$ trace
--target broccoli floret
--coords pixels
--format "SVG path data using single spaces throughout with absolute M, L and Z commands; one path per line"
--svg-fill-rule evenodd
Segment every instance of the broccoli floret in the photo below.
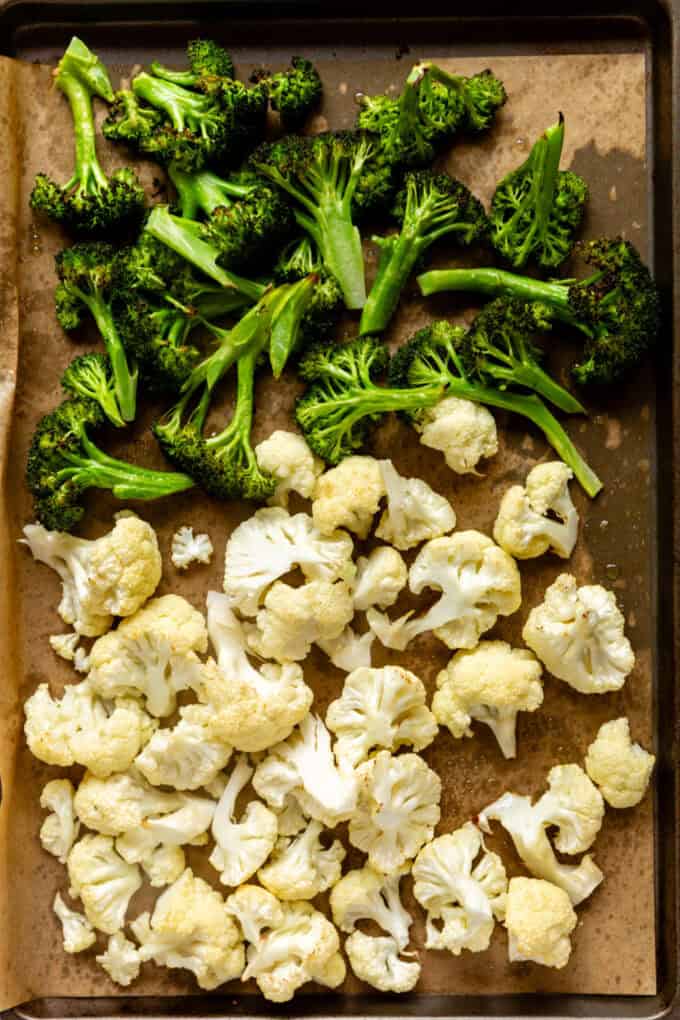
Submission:
M 73 120 L 75 143 L 75 168 L 71 179 L 62 187 L 45 173 L 38 174 L 30 199 L 31 207 L 45 214 L 77 235 L 110 237 L 136 227 L 143 215 L 145 203 L 144 191 L 131 168 L 118 169 L 108 178 L 97 159 L 92 99 L 95 95 L 109 102 L 113 101 L 113 93 L 106 69 L 99 59 L 75 36 L 58 64 L 55 83 L 69 101 Z
M 189 42 L 187 48 L 188 70 L 180 71 L 170 69 L 156 61 L 151 64 L 151 71 L 157 77 L 185 87 L 197 88 L 203 91 L 210 91 L 212 87 L 218 87 L 223 79 L 234 78 L 234 68 L 232 58 L 227 51 L 212 40 L 197 39 Z
M 109 421 L 116 427 L 122 427 L 126 424 L 121 415 L 119 410 L 110 360 L 106 354 L 91 352 L 77 356 L 72 360 L 63 373 L 61 380 L 62 388 L 71 396 L 79 397 L 96 401 Z
M 383 331 L 389 323 L 398 303 L 400 295 L 410 275 L 429 247 L 440 238 L 448 236 L 465 246 L 484 237 L 489 226 L 482 205 L 463 184 L 445 174 L 438 174 L 430 170 L 407 173 L 403 187 L 396 198 L 393 214 L 400 223 L 399 233 L 375 239 L 380 246 L 380 256 L 376 278 L 362 313 L 360 328 L 360 334 L 371 334 Z
M 304 347 L 320 337 L 326 336 L 335 328 L 343 306 L 343 296 L 337 281 L 325 268 L 314 245 L 306 236 L 300 240 L 291 242 L 281 253 L 274 268 L 274 278 L 279 283 L 294 283 L 312 275 L 316 279 L 311 298 L 301 321 L 301 334 L 300 345 Z
M 116 299 L 119 265 L 116 250 L 105 242 L 81 242 L 57 254 L 55 259 L 57 274 L 60 281 L 55 293 L 57 317 L 62 327 L 67 331 L 76 328 L 80 323 L 84 309 L 89 312 L 97 325 L 110 360 L 117 403 L 123 420 L 127 422 L 134 420 L 136 409 L 137 367 L 128 363 L 125 350 L 117 328 L 113 312 L 113 303 Z
M 153 500 L 189 489 L 195 484 L 187 475 L 146 469 L 113 458 L 102 452 L 92 441 L 88 433 L 103 425 L 104 416 L 100 406 L 93 400 L 73 399 L 66 401 L 41 419 L 34 434 L 29 451 L 26 475 L 27 485 L 33 496 L 37 519 L 49 529 L 68 531 L 73 529 L 86 512 L 81 499 L 88 488 L 109 489 L 115 497 L 122 500 Z
M 262 70 L 254 72 L 250 80 L 266 84 L 272 109 L 279 113 L 281 124 L 286 131 L 295 131 L 301 128 L 309 114 L 320 102 L 323 90 L 320 76 L 313 64 L 305 58 L 297 56 L 291 58 L 291 65 L 287 70 L 273 74 Z
M 546 282 L 496 269 L 471 269 L 432 271 L 417 278 L 423 295 L 447 290 L 476 292 L 490 296 L 506 295 L 546 305 L 553 318 L 577 329 L 586 336 L 583 359 L 572 367 L 574 378 L 581 384 L 607 384 L 618 380 L 631 372 L 639 363 L 647 350 L 655 344 L 660 327 L 660 302 L 657 288 L 634 246 L 621 238 L 603 239 L 578 243 L 576 250 L 596 271 L 585 279 Z
M 281 251 L 274 266 L 273 273 L 274 279 L 279 283 L 294 282 L 312 273 L 319 273 L 323 264 L 317 249 L 309 237 L 303 236 L 290 242 Z

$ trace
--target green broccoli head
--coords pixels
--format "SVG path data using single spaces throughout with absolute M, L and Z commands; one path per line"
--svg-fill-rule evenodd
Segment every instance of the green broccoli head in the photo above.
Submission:
M 91 352 L 80 355 L 73 359 L 62 374 L 61 385 L 68 395 L 94 401 L 99 405 L 103 413 L 114 426 L 122 428 L 125 424 L 119 409 L 112 369 L 108 356 L 102 353 Z
M 279 113 L 282 126 L 287 131 L 299 130 L 309 114 L 319 104 L 322 94 L 322 82 L 317 70 L 309 60 L 296 56 L 291 59 L 291 66 L 287 70 L 273 74 L 263 71 L 256 71 L 251 78 L 252 81 L 261 82 L 266 85 L 272 108 Z
M 201 323 L 192 308 L 172 305 L 161 297 L 155 298 L 138 293 L 120 302 L 116 309 L 116 321 L 125 349 L 138 365 L 142 382 L 147 391 L 161 393 L 178 393 L 204 355 L 190 340 L 191 334 Z
M 163 114 L 152 107 L 142 104 L 131 90 L 121 90 L 116 92 L 108 114 L 102 125 L 102 131 L 105 137 L 111 141 L 127 144 L 143 152 L 153 153 L 156 137 L 163 129 Z
M 411 229 L 428 245 L 448 234 L 454 235 L 457 242 L 466 245 L 484 239 L 488 232 L 488 222 L 483 206 L 464 184 L 446 174 L 428 170 L 407 172 L 402 187 L 396 197 L 392 210 L 393 215 L 401 224 L 403 229 Z
M 429 385 L 435 383 L 446 384 L 451 373 L 462 380 L 467 380 L 466 364 L 468 360 L 466 345 L 466 330 L 445 320 L 435 320 L 427 326 L 416 332 L 410 340 L 399 348 L 391 360 L 389 368 L 389 385 L 398 388 L 408 388 Z
M 507 100 L 507 94 L 502 82 L 496 78 L 491 70 L 487 69 L 465 80 L 464 93 L 466 110 L 465 117 L 465 125 L 468 130 L 475 131 L 487 130 L 492 124 L 496 114 Z
M 105 242 L 81 242 L 58 253 L 55 259 L 56 272 L 60 282 L 55 293 L 55 300 L 58 320 L 65 330 L 76 328 L 80 324 L 84 310 L 92 311 L 92 302 L 107 301 L 118 279 L 119 265 L 116 248 Z
M 309 237 L 305 236 L 291 241 L 281 250 L 273 269 L 273 277 L 277 283 L 292 283 L 302 279 L 307 276 L 320 271 L 322 263 L 319 253 Z
M 276 251 L 291 235 L 296 225 L 292 210 L 278 188 L 260 180 L 259 186 L 243 198 L 214 209 L 210 217 L 202 226 L 206 240 L 219 250 L 218 264 L 226 268 L 241 271 L 261 267 L 272 259 Z

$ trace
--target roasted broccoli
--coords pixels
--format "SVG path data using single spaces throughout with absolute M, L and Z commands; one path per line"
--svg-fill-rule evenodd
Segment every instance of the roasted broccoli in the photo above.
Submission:
M 272 109 L 278 112 L 282 126 L 287 131 L 295 131 L 300 129 L 311 112 L 320 102 L 323 90 L 321 78 L 313 64 L 305 58 L 296 56 L 291 59 L 291 66 L 284 71 L 271 74 L 264 70 L 258 70 L 251 76 L 251 80 L 266 85 Z
M 274 267 L 274 278 L 277 283 L 294 283 L 312 275 L 317 279 L 308 305 L 301 322 L 300 346 L 304 346 L 323 337 L 327 337 L 336 325 L 343 306 L 343 297 L 339 285 L 335 279 L 326 269 L 313 243 L 306 237 L 292 242 L 282 251 Z
M 75 168 L 72 178 L 62 187 L 45 173 L 38 174 L 30 199 L 31 207 L 45 214 L 77 235 L 109 237 L 135 227 L 141 220 L 145 204 L 144 191 L 131 168 L 122 168 L 107 176 L 97 159 L 92 99 L 95 95 L 110 103 L 114 97 L 106 68 L 81 40 L 74 36 L 58 65 L 54 82 L 69 100 L 73 121 L 75 144 Z
M 110 361 L 105 353 L 91 352 L 77 356 L 71 361 L 62 375 L 61 381 L 62 387 L 69 396 L 78 397 L 96 401 L 109 421 L 116 427 L 122 427 L 126 424 L 120 413 Z
M 212 40 L 198 39 L 189 42 L 187 46 L 187 57 L 189 69 L 182 71 L 167 68 L 158 62 L 152 62 L 151 71 L 157 77 L 184 87 L 194 88 L 208 92 L 220 87 L 222 80 L 234 78 L 234 68 L 232 58 L 227 51 Z
M 586 336 L 583 359 L 571 368 L 574 378 L 581 384 L 611 383 L 628 374 L 655 343 L 660 327 L 660 302 L 658 292 L 649 272 L 632 244 L 620 238 L 602 239 L 578 243 L 577 251 L 596 271 L 584 279 L 545 282 L 492 268 L 432 271 L 421 275 L 418 280 L 422 293 L 427 295 L 442 291 L 468 291 L 492 296 L 503 295 L 514 296 L 526 301 L 537 301 L 546 306 L 554 319 L 574 327 Z

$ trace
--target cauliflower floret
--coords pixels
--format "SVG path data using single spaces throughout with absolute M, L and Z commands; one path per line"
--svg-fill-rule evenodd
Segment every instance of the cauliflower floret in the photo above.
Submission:
M 453 530 L 456 523 L 456 515 L 449 501 L 437 493 L 425 482 L 418 478 L 406 478 L 399 476 L 391 460 L 383 460 L 379 462 L 387 497 L 387 508 L 383 513 L 375 532 L 376 536 L 399 550 L 407 550 L 424 541 L 440 537 Z
M 198 697 L 209 706 L 213 714 L 212 729 L 214 736 L 242 751 L 254 752 L 264 750 L 289 736 L 295 725 L 306 716 L 313 701 L 313 693 L 304 681 L 302 669 L 298 664 L 263 664 L 256 669 L 250 662 L 245 651 L 245 641 L 241 624 L 230 609 L 227 596 L 209 591 L 207 598 L 207 616 L 210 639 L 218 658 L 217 664 L 211 661 L 203 668 Z
M 602 795 L 581 767 L 575 764 L 553 766 L 548 775 L 548 789 L 537 802 L 536 807 L 547 823 L 558 830 L 554 842 L 558 851 L 565 854 L 578 854 L 590 848 L 601 828 L 605 810 Z
M 312 499 L 318 477 L 323 473 L 324 467 L 323 461 L 314 455 L 301 435 L 283 430 L 276 430 L 266 439 L 257 445 L 254 451 L 258 465 L 261 470 L 274 476 L 277 481 L 277 485 L 273 495 L 268 501 L 270 505 L 287 507 L 290 492 L 295 492 L 307 499 Z
M 439 724 L 447 727 L 455 738 L 469 737 L 473 735 L 470 723 L 473 719 L 490 726 L 505 758 L 514 758 L 516 754 L 516 724 L 518 711 L 535 711 L 543 702 L 542 671 L 541 665 L 532 653 L 525 649 L 513 649 L 507 642 L 482 640 L 475 649 L 457 652 L 437 677 L 437 689 L 432 702 L 432 711 Z
M 117 932 L 109 937 L 107 948 L 104 953 L 96 956 L 96 960 L 114 982 L 124 987 L 128 986 L 138 977 L 141 965 L 141 957 L 135 945 L 121 932 Z
M 543 603 L 531 610 L 523 630 L 523 639 L 551 673 L 581 693 L 603 693 L 620 689 L 634 666 L 635 658 L 631 645 L 624 633 L 624 618 L 617 605 L 615 594 L 598 585 L 577 586 L 576 578 L 568 574 L 561 574 L 546 591 Z
M 415 424 L 422 444 L 443 453 L 447 464 L 453 471 L 460 474 L 473 473 L 480 459 L 494 456 L 499 451 L 495 420 L 487 408 L 477 403 L 456 397 L 446 397 L 422 413 Z
M 256 946 L 261 940 L 263 931 L 280 926 L 283 920 L 283 906 L 273 894 L 261 887 L 253 884 L 243 884 L 226 899 L 227 911 L 236 918 L 240 926 L 244 940 Z
M 294 838 L 278 838 L 269 862 L 258 871 L 258 878 L 264 886 L 281 900 L 309 900 L 332 886 L 340 879 L 342 862 L 347 854 L 339 840 L 335 840 L 329 848 L 324 848 L 319 838 L 324 829 L 320 822 L 312 820 L 307 825 L 306 829 Z
M 509 554 L 519 559 L 539 557 L 551 549 L 559 556 L 566 559 L 570 557 L 576 542 L 578 531 L 578 514 L 571 499 L 568 484 L 574 473 L 561 460 L 537 465 L 528 475 L 524 486 L 512 486 L 503 496 L 493 530 L 493 538 Z
M 411 612 L 391 622 L 386 615 L 373 610 L 367 612 L 368 623 L 386 647 L 403 650 L 414 637 L 431 630 L 450 648 L 474 648 L 479 641 L 480 635 L 494 626 L 499 615 L 512 615 L 521 605 L 521 582 L 516 562 L 489 538 L 478 531 L 471 530 L 428 542 L 420 551 L 409 571 L 409 587 L 417 595 L 427 588 L 434 588 L 443 592 L 438 601 L 421 616 L 411 619 Z
M 369 863 L 378 870 L 388 873 L 398 868 L 406 861 L 414 857 L 425 843 L 431 839 L 440 817 L 441 782 L 438 775 L 430 769 L 418 754 L 408 753 L 396 757 L 384 750 L 358 768 L 359 792 L 357 808 L 350 821 L 349 838 L 353 845 L 367 853 Z
M 353 972 L 362 981 L 381 991 L 396 993 L 404 993 L 412 990 L 420 977 L 421 967 L 417 961 L 404 961 L 399 958 L 399 950 L 395 940 L 390 937 L 369 936 L 360 931 L 356 931 L 345 940 L 345 950 Z
M 139 956 L 142 961 L 152 960 L 159 966 L 187 969 L 195 975 L 199 987 L 210 990 L 241 975 L 245 962 L 243 941 L 221 895 L 188 868 L 157 900 L 152 914 L 144 913 L 131 923 L 131 928 L 140 945 Z
M 335 467 L 321 475 L 317 481 L 312 508 L 314 522 L 323 534 L 331 534 L 338 528 L 345 528 L 354 533 L 361 539 L 365 539 L 370 531 L 381 500 L 386 492 L 379 460 L 366 456 L 349 456 Z
M 132 616 L 150 597 L 158 585 L 162 571 L 161 557 L 155 533 L 151 526 L 133 514 L 118 517 L 112 531 L 96 540 L 90 541 L 55 531 L 48 531 L 40 524 L 28 525 L 22 531 L 34 558 L 55 570 L 62 580 L 62 597 L 58 610 L 59 616 L 79 634 L 95 637 L 104 634 L 112 625 L 114 616 Z
M 62 929 L 63 949 L 70 954 L 79 953 L 91 947 L 96 941 L 96 934 L 92 926 L 86 917 L 80 913 L 69 908 L 62 899 L 58 892 L 53 900 L 53 911 L 61 923 Z
M 344 932 L 352 933 L 358 921 L 371 920 L 391 936 L 400 952 L 408 945 L 409 932 L 413 919 L 401 902 L 399 887 L 401 879 L 408 871 L 408 867 L 397 867 L 388 874 L 381 874 L 368 864 L 361 868 L 350 871 L 333 887 L 330 897 L 330 904 L 334 923 Z
M 210 827 L 216 806 L 214 800 L 190 794 L 177 794 L 180 804 L 175 810 L 158 816 L 145 818 L 139 827 L 126 830 L 116 841 L 116 849 L 127 862 L 145 865 L 159 847 L 172 848 L 187 845 L 205 845 L 208 841 L 207 832 Z
M 339 822 L 352 817 L 357 804 L 357 780 L 351 769 L 337 765 L 331 746 L 331 737 L 323 722 L 317 716 L 307 715 L 287 740 L 273 747 L 266 758 L 257 766 L 252 782 L 256 791 L 273 809 L 283 809 L 288 795 L 293 794 L 306 814 L 332 828 Z
M 265 508 L 258 511 L 234 530 L 227 543 L 225 562 L 224 590 L 233 608 L 247 616 L 255 616 L 267 590 L 277 579 L 288 573 L 296 566 L 300 567 L 306 578 L 330 581 L 341 579 L 351 581 L 356 570 L 352 561 L 353 541 L 345 532 L 333 530 L 323 535 L 310 516 L 301 512 L 292 516 L 282 508 Z
M 429 745 L 435 738 L 438 728 L 435 718 L 425 704 L 426 692 L 421 680 L 412 673 L 398 666 L 387 666 L 380 668 L 358 668 L 346 678 L 341 697 L 330 704 L 326 717 L 326 725 L 337 737 L 335 752 L 338 759 L 354 767 L 366 760 L 374 748 L 385 748 L 393 752 L 403 745 L 409 745 L 418 751 Z
M 173 728 L 157 730 L 135 760 L 135 765 L 148 781 L 155 786 L 171 786 L 178 790 L 195 790 L 211 782 L 227 763 L 232 753 L 231 746 L 213 736 L 213 710 L 208 706 L 194 704 L 180 708 L 180 720 Z
M 594 742 L 589 746 L 585 761 L 585 767 L 589 777 L 597 785 L 608 804 L 615 808 L 628 808 L 637 805 L 645 795 L 656 758 L 631 739 L 629 721 L 625 716 L 602 724 Z
M 57 779 L 47 783 L 43 789 L 40 798 L 40 806 L 44 809 L 49 809 L 51 813 L 45 818 L 40 831 L 40 840 L 43 848 L 57 858 L 61 863 L 65 863 L 79 832 L 80 824 L 74 814 L 74 787 L 68 779 Z
M 50 645 L 58 656 L 67 661 L 73 661 L 81 638 L 81 635 L 76 632 L 65 633 L 67 634 L 50 635 L 49 640 Z
M 90 667 L 90 656 L 81 646 L 75 649 L 73 662 L 75 670 L 86 675 L 89 671 Z
M 278 828 L 276 816 L 256 799 L 248 804 L 239 822 L 235 820 L 235 808 L 237 797 L 251 779 L 254 770 L 248 765 L 245 755 L 241 755 L 236 762 L 214 814 L 212 825 L 212 833 L 216 845 L 209 858 L 210 864 L 220 873 L 219 877 L 222 884 L 234 887 L 248 880 L 268 858 L 277 840 Z
M 480 832 L 474 824 L 467 822 L 457 830 L 434 839 L 420 851 L 413 866 L 414 896 L 427 912 L 426 929 L 426 949 L 449 950 L 453 955 L 459 955 L 463 949 L 473 952 L 488 950 L 496 919 L 503 919 L 507 887 L 507 876 L 500 856 L 485 850 Z M 475 866 L 474 862 L 481 852 L 481 858 Z
M 90 829 L 105 835 L 117 835 L 139 826 L 149 817 L 169 813 L 181 806 L 182 795 L 157 790 L 145 782 L 135 770 L 101 779 L 88 772 L 80 783 L 74 799 L 74 807 L 79 820 Z
M 196 654 L 207 651 L 207 631 L 204 617 L 182 597 L 170 594 L 154 599 L 132 617 L 121 622 L 118 628 L 98 639 L 92 647 L 89 680 L 96 691 L 106 698 L 124 695 L 145 696 L 147 710 L 155 717 L 171 715 L 176 708 L 176 693 L 196 686 L 200 672 L 200 662 Z
M 160 888 L 171 884 L 184 872 L 186 865 L 184 852 L 181 846 L 166 845 L 162 844 L 152 851 L 149 855 L 140 862 L 142 869 L 149 879 L 152 888 Z
M 570 935 L 577 923 L 577 916 L 565 891 L 547 881 L 518 877 L 510 879 L 508 891 L 505 922 L 508 933 L 509 962 L 531 961 L 548 967 L 560 969 L 567 965 L 571 951 Z
M 85 835 L 71 850 L 67 863 L 70 885 L 70 896 L 81 898 L 88 921 L 96 928 L 106 934 L 114 934 L 124 926 L 129 901 L 142 884 L 139 868 L 125 861 L 116 851 L 112 837 L 101 835 Z
M 321 639 L 316 642 L 335 667 L 349 673 L 355 669 L 371 666 L 371 654 L 372 646 L 375 640 L 375 634 L 370 630 L 360 635 L 355 632 L 351 626 L 347 626 L 337 638 L 326 640 Z
M 304 813 L 294 795 L 290 795 L 284 798 L 284 803 L 283 807 L 275 811 L 277 818 L 278 830 L 279 836 L 292 836 L 296 835 L 306 828 L 309 820 Z
M 367 557 L 360 557 L 357 561 L 357 573 L 353 588 L 354 608 L 361 611 L 377 606 L 384 609 L 394 604 L 407 582 L 408 572 L 405 562 L 399 552 L 390 546 L 379 546 L 372 550 Z
M 194 563 L 210 564 L 213 553 L 213 545 L 209 535 L 202 533 L 194 535 L 192 527 L 182 525 L 172 537 L 171 550 L 171 559 L 174 566 L 181 570 L 185 570 Z
M 295 588 L 278 580 L 265 596 L 264 607 L 258 612 L 256 625 L 246 629 L 249 648 L 261 658 L 287 662 L 303 660 L 309 653 L 312 643 L 337 639 L 352 619 L 354 614 L 352 595 L 348 585 L 341 581 L 333 583 L 322 580 L 313 580 Z

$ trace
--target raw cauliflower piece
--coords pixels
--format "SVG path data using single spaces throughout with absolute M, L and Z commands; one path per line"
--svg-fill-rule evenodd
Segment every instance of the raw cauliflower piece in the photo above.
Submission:
M 184 852 L 181 846 L 167 845 L 161 844 L 146 857 L 140 861 L 142 869 L 148 878 L 153 888 L 160 888 L 171 884 L 184 872 L 186 865 Z
M 306 828 L 309 820 L 302 810 L 294 795 L 290 795 L 284 798 L 284 806 L 276 811 L 279 836 L 292 836 L 296 835 Z
M 85 835 L 71 850 L 67 863 L 70 885 L 70 895 L 82 900 L 87 919 L 96 928 L 106 934 L 114 934 L 124 926 L 127 911 L 130 900 L 143 883 L 137 865 L 126 862 L 116 851 L 112 837 L 101 835 Z
M 494 540 L 509 554 L 519 559 L 526 559 L 541 556 L 550 549 L 563 558 L 568 559 L 573 551 L 578 533 L 578 514 L 570 496 L 568 484 L 573 477 L 571 469 L 561 461 L 538 464 L 528 475 L 524 486 L 513 486 L 505 492 L 499 508 L 493 531 Z
M 354 670 L 345 680 L 341 697 L 330 704 L 326 716 L 326 725 L 336 736 L 335 754 L 339 761 L 344 761 L 353 768 L 366 760 L 373 749 L 382 748 L 393 751 L 406 744 L 418 751 L 429 745 L 434 739 L 438 730 L 436 719 L 425 704 L 426 692 L 421 680 L 412 673 L 398 666 L 386 666 L 381 668 L 362 668 Z
M 585 767 L 589 777 L 597 785 L 608 804 L 615 808 L 628 808 L 637 805 L 645 795 L 656 759 L 639 745 L 631 740 L 629 721 L 625 716 L 603 724 L 599 730 L 596 739 L 588 748 L 585 761 Z
M 423 845 L 431 839 L 440 817 L 441 782 L 438 775 L 430 769 L 418 754 L 408 753 L 395 757 L 385 750 L 358 767 L 359 793 L 357 808 L 350 821 L 349 838 L 353 845 L 367 853 L 369 863 L 379 871 L 390 873 L 415 856 Z
M 370 456 L 349 456 L 337 466 L 321 475 L 317 481 L 312 508 L 314 523 L 323 534 L 330 535 L 338 528 L 344 528 L 354 533 L 361 539 L 365 539 L 370 531 L 381 500 L 386 493 L 380 462 Z
M 177 794 L 180 804 L 174 811 L 145 819 L 138 827 L 127 830 L 116 839 L 116 849 L 127 862 L 145 865 L 159 847 L 172 848 L 188 845 L 205 845 L 208 841 L 207 833 L 212 821 L 216 805 L 214 800 L 192 794 Z
M 411 640 L 424 632 L 431 631 L 451 649 L 474 648 L 482 634 L 496 624 L 499 615 L 512 615 L 521 605 L 521 581 L 516 562 L 489 538 L 478 531 L 468 530 L 452 536 L 434 539 L 423 546 L 409 570 L 409 585 L 412 592 L 419 595 L 426 587 L 440 590 L 442 594 L 438 601 L 423 615 L 413 618 L 410 612 L 394 621 L 373 609 L 366 614 L 369 624 L 385 647 L 404 650 Z
M 296 724 L 306 716 L 313 701 L 313 692 L 305 683 L 301 667 L 294 662 L 282 665 L 267 663 L 255 668 L 247 657 L 242 626 L 230 608 L 228 596 L 209 591 L 207 598 L 207 617 L 210 639 L 217 655 L 217 665 L 212 660 L 204 667 L 198 692 L 199 699 L 208 705 L 213 714 L 212 729 L 214 736 L 242 751 L 253 752 L 262 751 L 288 737 Z
M 303 660 L 309 654 L 312 643 L 338 639 L 355 614 L 350 587 L 343 581 L 331 582 L 323 580 L 312 580 L 298 587 L 293 587 L 281 581 L 275 583 L 265 597 L 264 606 L 257 614 L 256 625 L 246 629 L 249 648 L 257 655 L 265 659 L 274 659 L 281 663 Z
M 420 851 L 413 865 L 414 896 L 427 912 L 426 927 L 426 949 L 447 950 L 457 956 L 464 950 L 479 952 L 488 949 L 496 920 L 504 917 L 507 886 L 507 876 L 500 856 L 485 850 L 479 829 L 470 821 L 457 830 L 434 839 Z M 481 858 L 475 863 L 481 852 Z
M 235 808 L 237 797 L 251 779 L 254 771 L 248 764 L 245 755 L 241 755 L 237 760 L 213 815 L 212 834 L 215 840 L 215 847 L 209 858 L 209 862 L 219 873 L 220 882 L 225 885 L 235 887 L 248 880 L 268 858 L 278 838 L 277 817 L 260 802 L 256 800 L 249 802 L 239 822 L 235 820 Z
M 381 991 L 395 993 L 404 993 L 412 990 L 420 977 L 421 967 L 418 961 L 403 961 L 399 956 L 399 950 L 395 940 L 390 937 L 369 936 L 360 931 L 356 931 L 345 940 L 345 949 L 353 972 L 362 981 Z
M 494 456 L 498 451 L 498 441 L 495 420 L 487 408 L 477 403 L 456 397 L 446 397 L 422 413 L 415 423 L 422 444 L 443 453 L 447 464 L 453 471 L 460 474 L 473 473 L 480 459 Z
M 354 609 L 362 611 L 377 606 L 384 609 L 394 604 L 407 582 L 408 572 L 405 562 L 399 552 L 390 546 L 378 546 L 370 552 L 367 557 L 360 557 L 357 561 L 357 572 L 353 587 Z
M 50 635 L 49 640 L 50 645 L 58 656 L 67 661 L 73 661 L 81 638 L 81 635 L 76 632 L 65 633 L 67 634 Z
M 581 693 L 604 693 L 620 689 L 634 666 L 635 658 L 631 645 L 624 633 L 624 618 L 618 607 L 614 593 L 599 585 L 578 586 L 575 578 L 569 574 L 562 574 L 546 590 L 543 603 L 531 610 L 523 630 L 523 639 L 551 673 Z
M 266 473 L 273 475 L 277 482 L 273 496 L 268 501 L 270 505 L 287 507 L 290 493 L 295 492 L 307 499 L 312 499 L 318 477 L 323 473 L 324 467 L 323 461 L 312 453 L 303 436 L 284 430 L 276 430 L 266 439 L 257 445 L 254 451 L 259 468 Z
M 58 608 L 60 617 L 79 634 L 95 637 L 103 634 L 112 626 L 114 616 L 131 616 L 150 598 L 158 585 L 162 571 L 161 557 L 155 532 L 151 526 L 132 514 L 118 516 L 112 531 L 96 540 L 90 541 L 55 531 L 49 531 L 39 524 L 28 525 L 22 530 L 34 559 L 49 566 L 59 574 L 62 584 L 62 598 Z
M 147 710 L 156 717 L 164 717 L 175 712 L 177 693 L 196 686 L 200 671 L 200 662 L 196 653 L 204 653 L 207 649 L 207 631 L 204 617 L 182 597 L 170 594 L 152 600 L 133 616 L 121 622 L 118 628 L 98 639 L 91 648 L 89 680 L 95 690 L 106 698 L 128 695 L 145 698 Z
M 393 939 L 399 952 L 406 948 L 409 940 L 409 932 L 413 919 L 401 902 L 399 887 L 401 879 L 408 871 L 407 867 L 397 867 L 388 874 L 382 874 L 369 865 L 349 871 L 333 888 L 330 897 L 330 906 L 334 922 L 341 931 L 352 933 L 358 921 L 369 920 L 375 923 Z
M 90 668 L 90 656 L 81 646 L 75 649 L 73 662 L 75 670 L 84 674 L 88 673 Z
M 492 730 L 505 758 L 516 757 L 516 728 L 517 716 L 520 711 L 534 712 L 543 702 L 542 671 L 541 664 L 529 650 L 513 648 L 507 642 L 482 640 L 474 649 L 457 652 L 437 677 L 437 689 L 432 702 L 432 711 L 438 723 L 447 727 L 455 738 L 469 737 L 473 735 L 471 725 L 473 720 L 483 723 Z
M 321 639 L 316 642 L 335 667 L 349 673 L 355 669 L 371 666 L 371 651 L 376 635 L 370 630 L 360 635 L 355 632 L 351 626 L 347 626 L 337 638 L 325 640 Z
M 194 563 L 210 564 L 213 553 L 213 545 L 209 535 L 202 533 L 195 535 L 191 526 L 181 526 L 172 538 L 171 549 L 171 559 L 174 566 L 181 570 L 185 570 Z
M 324 830 L 322 824 L 312 819 L 303 831 L 293 838 L 279 837 L 268 862 L 258 870 L 258 879 L 270 892 L 282 900 L 309 900 L 333 886 L 340 879 L 342 862 L 347 854 L 339 840 L 335 840 L 326 850 L 318 838 Z
M 195 790 L 211 782 L 226 765 L 232 755 L 232 748 L 229 744 L 215 738 L 213 734 L 213 711 L 209 706 L 193 704 L 180 708 L 180 720 L 174 727 L 157 730 L 135 760 L 135 765 L 151 785 L 170 786 L 178 790 Z
M 116 774 L 106 778 L 99 778 L 88 772 L 82 780 L 75 795 L 74 802 L 75 811 L 80 821 L 89 828 L 104 835 L 117 835 L 142 825 L 149 817 L 169 813 L 181 806 L 182 798 L 180 794 L 161 791 L 150 786 L 134 769 L 124 773 Z
M 287 740 L 273 747 L 267 756 L 257 767 L 252 782 L 257 793 L 274 809 L 283 809 L 288 796 L 292 794 L 306 814 L 331 828 L 340 822 L 353 816 L 357 802 L 357 780 L 351 769 L 337 764 L 331 746 L 331 737 L 322 720 L 310 714 L 306 716 Z
M 51 813 L 45 818 L 40 831 L 40 840 L 43 848 L 54 856 L 62 863 L 66 863 L 68 855 L 79 833 L 80 823 L 75 817 L 74 804 L 74 787 L 68 779 L 57 779 L 47 783 L 43 789 L 40 798 L 40 806 L 44 809 L 49 809 Z
M 106 951 L 95 957 L 96 960 L 114 982 L 124 987 L 128 986 L 138 977 L 141 966 L 141 957 L 134 943 L 127 939 L 122 932 L 117 932 L 109 937 Z
M 225 559 L 224 590 L 232 607 L 248 617 L 256 615 L 266 592 L 274 582 L 297 566 L 307 579 L 331 581 L 342 579 L 350 582 L 356 572 L 352 561 L 353 541 L 345 532 L 333 530 L 323 535 L 311 517 L 303 512 L 292 516 L 283 508 L 265 508 L 259 510 L 235 529 L 228 540 Z
M 387 508 L 383 513 L 375 532 L 376 536 L 399 550 L 407 550 L 424 541 L 440 537 L 453 530 L 456 524 L 456 515 L 449 501 L 434 491 L 426 482 L 418 478 L 405 478 L 399 475 L 390 459 L 379 462 L 387 497 Z
M 70 909 L 64 902 L 58 891 L 53 902 L 53 911 L 61 923 L 62 929 L 63 949 L 70 954 L 79 953 L 91 947 L 96 941 L 97 936 L 92 926 L 86 917 L 77 911 Z
M 565 891 L 547 881 L 520 877 L 510 879 L 508 891 L 505 922 L 508 933 L 509 962 L 531 961 L 548 967 L 560 969 L 567 965 L 571 952 L 570 935 L 577 923 L 577 916 Z
M 226 906 L 230 914 L 236 918 L 240 927 L 245 941 L 257 946 L 262 939 L 262 933 L 267 929 L 271 929 L 281 925 L 283 918 L 283 906 L 273 894 L 261 887 L 253 884 L 243 884 L 226 899 Z
M 143 913 L 130 926 L 140 945 L 139 956 L 142 961 L 152 960 L 159 966 L 187 969 L 194 974 L 200 989 L 211 990 L 228 981 L 241 976 L 245 962 L 243 941 L 221 895 L 187 868 L 180 877 L 160 895 L 151 914 Z

